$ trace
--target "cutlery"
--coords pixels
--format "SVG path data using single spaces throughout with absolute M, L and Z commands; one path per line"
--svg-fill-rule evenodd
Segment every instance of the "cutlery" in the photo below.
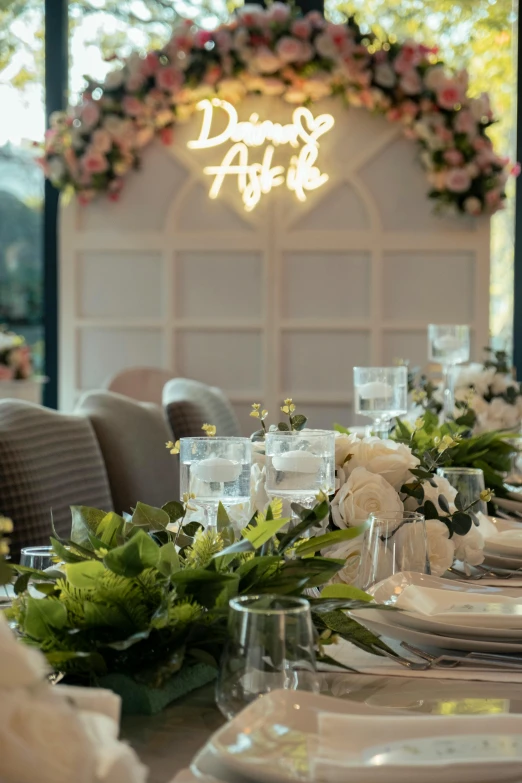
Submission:
M 522 670 L 522 657 L 489 653 L 471 652 L 462 656 L 457 655 L 443 654 L 438 656 L 416 647 L 406 642 L 402 642 L 401 647 L 424 660 L 426 664 L 425 670 L 432 668 L 455 668 L 460 665 L 465 664 L 480 666 L 484 668 L 492 667 L 500 669 L 503 671 L 517 671 Z M 417 663 L 416 667 L 412 667 L 413 670 L 422 670 Z

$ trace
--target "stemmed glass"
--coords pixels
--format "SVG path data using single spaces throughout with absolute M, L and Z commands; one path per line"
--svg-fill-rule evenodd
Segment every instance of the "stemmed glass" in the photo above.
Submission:
M 309 602 L 304 599 L 266 594 L 259 596 L 242 596 L 229 601 L 228 642 L 223 652 L 216 691 L 217 705 L 223 715 L 229 719 L 233 717 L 247 705 L 261 696 L 278 689 L 318 691 L 313 629 Z
M 306 430 L 302 432 L 268 432 L 265 441 L 266 467 L 266 492 L 271 497 L 279 497 L 311 509 L 316 502 L 316 495 L 321 491 L 328 495 L 333 494 L 335 487 L 335 431 Z
M 429 549 L 424 515 L 417 512 L 384 512 L 371 515 L 361 548 L 361 556 L 357 584 L 365 590 L 396 573 L 407 571 L 430 574 Z
M 428 353 L 430 361 L 441 364 L 443 372 L 443 410 L 445 419 L 451 417 L 454 411 L 454 369 L 457 365 L 469 361 L 470 355 L 470 333 L 468 325 L 444 325 L 428 324 Z
M 52 566 L 53 548 L 50 546 L 34 546 L 30 547 L 21 548 L 20 561 L 20 565 L 37 570 L 42 571 Z
M 487 503 L 480 499 L 481 492 L 485 490 L 485 484 L 484 475 L 482 469 L 461 467 L 451 467 L 447 468 L 441 467 L 437 470 L 438 475 L 445 478 L 451 485 L 461 496 L 464 508 L 471 506 L 470 510 L 476 514 L 480 512 L 487 515 Z
M 248 503 L 250 499 L 250 479 L 252 455 L 252 443 L 248 438 L 234 437 L 194 437 L 180 439 L 180 482 L 182 495 L 188 494 L 194 496 L 194 502 L 205 510 L 208 526 L 215 526 L 219 502 L 226 508 L 241 503 Z
M 408 381 L 408 368 L 404 365 L 396 367 L 354 367 L 355 413 L 373 419 L 373 432 L 383 439 L 388 437 L 393 418 L 407 413 Z

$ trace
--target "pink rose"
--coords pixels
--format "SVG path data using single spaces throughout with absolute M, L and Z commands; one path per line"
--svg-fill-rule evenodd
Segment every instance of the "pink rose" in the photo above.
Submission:
M 214 38 L 216 45 L 218 49 L 222 54 L 230 52 L 232 48 L 232 38 L 229 32 L 226 30 L 220 29 L 222 30 L 217 30 L 214 34 Z
M 85 172 L 89 174 L 95 174 L 107 172 L 109 165 L 106 157 L 100 152 L 91 147 L 89 147 L 87 151 L 81 159 L 82 166 Z
M 460 110 L 455 118 L 454 127 L 456 132 L 466 134 L 472 136 L 476 135 L 477 131 L 477 124 L 471 112 L 467 110 Z
M 159 62 L 158 55 L 154 52 L 149 52 L 143 61 L 141 66 L 141 70 L 144 77 L 147 78 L 155 74 L 159 67 Z
M 454 109 L 456 105 L 460 103 L 463 97 L 462 91 L 456 80 L 446 79 L 440 83 L 436 90 L 436 94 L 438 105 L 442 108 L 448 110 Z
M 256 4 L 246 3 L 237 9 L 237 13 L 240 18 L 242 24 L 248 27 L 259 27 L 263 25 L 265 18 L 265 12 L 262 6 Z
M 318 11 L 312 11 L 307 14 L 305 18 L 311 23 L 314 28 L 319 29 L 323 29 L 326 23 L 323 15 Z
M 266 46 L 258 49 L 253 59 L 252 64 L 255 69 L 262 73 L 274 73 L 281 67 L 282 63 L 279 57 Z
M 139 99 L 134 96 L 130 95 L 126 95 L 123 100 L 123 108 L 125 113 L 132 117 L 137 117 L 143 114 L 145 110 L 144 104 Z
M 400 80 L 400 87 L 406 95 L 416 95 L 422 90 L 422 82 L 420 77 L 416 70 L 412 69 L 403 74 Z
M 160 69 L 156 74 L 156 83 L 159 88 L 167 92 L 174 93 L 178 91 L 182 85 L 183 79 L 181 72 L 174 68 L 168 66 Z
M 440 64 L 435 66 L 428 69 L 425 74 L 424 79 L 425 84 L 428 89 L 436 93 L 439 88 L 446 80 L 444 69 Z
M 302 18 L 296 20 L 292 23 L 291 28 L 292 35 L 297 38 L 306 39 L 310 36 L 312 27 L 310 21 L 306 18 Z
M 455 149 L 451 149 L 444 152 L 444 159 L 449 165 L 457 167 L 461 165 L 464 161 L 463 155 L 459 150 Z
M 447 128 L 443 126 L 437 127 L 435 132 L 437 137 L 442 141 L 446 143 L 454 143 L 454 138 L 452 132 Z
M 199 30 L 194 34 L 193 41 L 193 45 L 197 48 L 204 48 L 204 46 L 212 40 L 212 35 L 209 31 L 205 30 Z
M 423 58 L 422 52 L 414 42 L 406 42 L 395 59 L 393 64 L 396 72 L 400 74 L 405 74 L 420 63 Z
M 92 145 L 98 152 L 105 153 L 109 152 L 112 146 L 112 138 L 110 134 L 105 130 L 101 128 L 96 129 L 92 136 Z
M 338 54 L 338 49 L 333 39 L 327 32 L 320 33 L 315 39 L 314 43 L 317 53 L 322 57 L 326 59 L 334 59 Z
M 469 174 L 465 169 L 459 168 L 454 168 L 446 171 L 446 188 L 451 191 L 457 193 L 463 193 L 470 189 L 471 183 L 471 178 Z
M 268 8 L 266 12 L 266 17 L 268 21 L 272 22 L 283 23 L 289 18 L 290 14 L 290 7 L 287 3 L 279 2 L 275 0 Z
M 100 111 L 98 106 L 93 102 L 87 102 L 81 109 L 80 117 L 82 122 L 86 129 L 90 129 L 98 123 L 100 116 Z
M 303 44 L 298 40 L 289 36 L 283 36 L 278 42 L 276 46 L 276 53 L 284 63 L 289 63 L 301 61 L 303 60 Z

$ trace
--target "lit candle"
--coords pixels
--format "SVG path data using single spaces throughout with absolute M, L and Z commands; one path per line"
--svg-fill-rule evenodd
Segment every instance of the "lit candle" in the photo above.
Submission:
M 309 451 L 301 450 L 293 450 L 273 456 L 272 461 L 273 466 L 276 471 L 285 472 L 292 472 L 306 474 L 315 474 L 321 468 L 321 458 Z
M 435 339 L 435 346 L 437 350 L 447 352 L 459 350 L 462 346 L 462 342 L 461 339 L 453 335 L 445 335 Z
M 202 460 L 193 466 L 192 471 L 192 475 L 196 478 L 207 483 L 215 482 L 218 483 L 224 483 L 234 481 L 238 479 L 241 473 L 242 467 L 239 462 L 219 457 L 210 457 Z
M 377 399 L 388 398 L 393 395 L 393 388 L 388 384 L 383 382 L 375 381 L 373 382 L 369 382 L 357 387 L 357 392 L 362 399 Z

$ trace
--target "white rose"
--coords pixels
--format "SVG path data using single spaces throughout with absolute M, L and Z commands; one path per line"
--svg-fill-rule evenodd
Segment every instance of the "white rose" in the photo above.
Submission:
M 354 439 L 350 445 L 353 455 L 344 466 L 345 474 L 350 475 L 357 467 L 363 467 L 368 471 L 380 475 L 398 491 L 404 482 L 409 481 L 410 475 L 409 470 L 419 465 L 419 459 L 413 455 L 411 449 L 407 446 L 388 439 L 381 439 L 377 437 L 370 437 L 361 439 Z
M 505 374 L 501 373 L 496 373 L 493 377 L 491 385 L 491 389 L 493 394 L 502 394 L 508 390 L 506 389 L 513 387 L 517 387 L 518 384 L 512 379 L 510 375 Z
M 334 59 L 338 53 L 337 47 L 331 36 L 326 33 L 320 33 L 315 39 L 314 44 L 319 55 L 327 59 Z
M 323 556 L 332 558 L 345 560 L 345 566 L 333 576 L 330 583 L 342 583 L 357 586 L 362 544 L 364 535 L 362 534 L 355 538 L 335 545 L 326 549 L 321 552 Z
M 449 531 L 446 525 L 442 522 L 438 520 L 428 520 L 426 523 L 426 529 L 428 544 L 428 549 L 431 572 L 433 576 L 441 576 L 452 566 L 455 556 L 455 546 L 452 540 L 449 539 Z
M 393 69 L 390 65 L 386 63 L 382 63 L 375 67 L 374 76 L 375 82 L 381 86 L 389 88 L 394 86 L 396 82 L 396 77 L 395 73 Z
M 338 467 L 343 467 L 349 455 L 354 453 L 359 438 L 354 434 L 347 435 L 339 433 L 336 433 L 335 444 L 335 465 Z
M 424 492 L 424 501 L 431 501 L 440 515 L 446 513 L 439 504 L 438 500 L 440 495 L 444 496 L 449 505 L 452 514 L 455 510 L 454 500 L 457 494 L 457 490 L 452 486 L 446 478 L 435 475 L 432 480 L 436 483 L 436 487 L 432 487 L 428 481 L 424 481 L 422 485 Z M 413 501 L 415 507 L 410 509 L 410 504 L 405 501 L 405 508 L 416 511 L 417 503 L 414 498 L 408 498 L 408 501 Z
M 473 387 L 478 394 L 483 396 L 488 393 L 490 384 L 492 383 L 495 372 L 494 368 L 485 368 L 481 365 L 476 363 L 460 368 L 455 379 L 455 385 L 456 389 L 469 388 Z
M 362 467 L 357 467 L 352 472 L 348 480 L 341 488 L 334 498 L 331 508 L 334 522 L 339 528 L 346 528 L 365 520 L 372 514 L 399 512 L 403 512 L 403 504 L 394 488 L 381 476 L 370 472 Z
M 455 547 L 455 558 L 461 561 L 465 564 L 474 566 L 479 565 L 484 561 L 484 539 L 478 527 L 473 524 L 470 530 L 466 535 L 462 536 L 455 534 L 452 539 Z

